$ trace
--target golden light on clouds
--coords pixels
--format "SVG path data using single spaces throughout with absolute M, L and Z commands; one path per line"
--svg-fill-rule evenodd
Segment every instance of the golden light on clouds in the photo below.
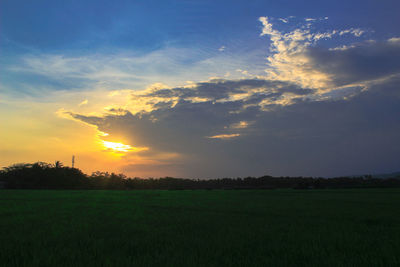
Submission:
M 219 135 L 210 136 L 207 138 L 216 139 L 229 139 L 233 138 L 238 137 L 241 135 L 239 134 L 221 134 Z
M 250 124 L 250 122 L 244 121 L 240 121 L 240 122 L 232 124 L 231 127 L 232 128 L 238 129 L 242 129 L 247 128 Z

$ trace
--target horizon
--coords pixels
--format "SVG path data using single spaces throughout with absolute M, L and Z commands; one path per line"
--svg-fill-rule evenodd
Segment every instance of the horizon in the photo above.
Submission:
M 283 176 L 326 177 L 353 176 L 358 173 L 374 174 L 388 174 L 400 171 L 400 47 L 399 1 L 342 1 L 329 3 L 288 1 L 285 5 L 260 1 L 195 2 L 191 1 L 131 3 L 121 0 L 114 3 L 90 0 L 82 2 L 55 3 L 51 1 L 32 3 L 21 1 L 1 1 L 0 6 L 0 82 L 0 166 L 8 166 L 16 162 L 63 162 L 68 165 L 75 154 L 75 167 L 88 174 L 98 170 L 125 174 L 130 177 L 178 177 L 197 178 Z
M 31 168 L 35 164 L 43 164 L 48 167 L 44 168 L 63 168 L 76 169 L 81 172 L 88 177 L 92 176 L 111 175 L 123 176 L 127 179 L 133 179 L 137 178 L 142 179 L 158 179 L 169 178 L 178 179 L 201 180 L 210 180 L 227 179 L 231 179 L 235 180 L 237 179 L 254 178 L 258 179 L 263 177 L 280 178 L 299 178 L 324 179 L 347 178 L 360 178 L 368 176 L 372 178 L 400 178 L 400 171 L 398 171 L 387 173 L 369 173 L 348 175 L 336 176 L 326 177 L 328 176 L 312 176 L 306 175 L 302 176 L 300 175 L 284 176 L 286 175 L 278 176 L 274 176 L 267 173 L 259 176 L 248 176 L 250 175 L 231 177 L 191 177 L 193 178 L 185 177 L 162 176 L 156 177 L 150 177 L 130 176 L 123 173 L 119 173 L 111 172 L 104 170 L 99 170 L 91 172 L 90 174 L 83 171 L 78 167 L 70 166 L 59 161 L 55 161 L 54 164 L 46 162 L 40 161 L 31 163 L 23 162 L 16 163 L 6 166 L 1 167 L 0 172 L 3 171 L 8 172 L 9 168 L 16 167 Z

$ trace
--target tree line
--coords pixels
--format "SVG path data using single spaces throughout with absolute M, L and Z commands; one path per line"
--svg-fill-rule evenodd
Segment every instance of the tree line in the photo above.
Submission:
M 333 178 L 311 177 L 274 177 L 270 176 L 237 178 L 203 179 L 189 179 L 168 177 L 143 179 L 138 177 L 132 178 L 128 177 L 123 174 L 118 174 L 98 171 L 88 175 L 76 168 L 67 167 L 58 161 L 54 164 L 42 162 L 38 162 L 31 164 L 23 163 L 11 165 L 0 170 L 0 187 L 8 189 L 96 189 L 119 190 L 160 189 L 166 190 L 203 189 L 209 190 L 214 189 L 275 189 L 282 188 L 305 189 L 344 188 L 362 188 L 385 187 L 400 187 L 400 175 L 394 178 L 375 178 L 369 175 L 354 177 L 339 177 Z

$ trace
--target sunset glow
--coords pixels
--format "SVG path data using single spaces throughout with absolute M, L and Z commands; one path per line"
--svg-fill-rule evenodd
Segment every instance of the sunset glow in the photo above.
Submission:
M 59 161 L 70 167 L 72 155 L 76 156 L 75 166 L 89 173 L 96 170 L 117 172 L 146 177 L 174 175 L 187 178 L 271 175 L 336 176 L 362 173 L 395 172 L 399 170 L 398 156 L 400 152 L 400 93 L 400 18 L 397 13 L 400 7 L 396 1 L 377 1 L 366 4 L 362 1 L 310 2 L 292 1 L 290 5 L 263 1 L 177 1 L 173 6 L 163 1 L 137 3 L 133 1 L 121 2 L 111 5 L 91 0 L 75 3 L 44 0 L 27 5 L 14 1 L 0 1 L 0 167 L 18 162 Z
M 102 144 L 104 147 L 106 151 L 113 152 L 117 154 L 125 154 L 131 152 L 136 152 L 145 151 L 149 149 L 146 147 L 132 147 L 134 146 L 124 144 L 120 142 L 113 142 L 101 140 Z
M 121 143 L 105 141 L 102 141 L 104 146 L 107 150 L 111 150 L 115 152 L 124 153 L 128 152 L 133 150 L 132 146 L 123 144 Z
M 275 1 L 259 0 L 153 0 L 149 1 L 105 0 L 0 0 L 0 226 L 0 266 L 221 266 L 400 266 L 400 239 L 397 212 L 400 201 L 400 0 Z

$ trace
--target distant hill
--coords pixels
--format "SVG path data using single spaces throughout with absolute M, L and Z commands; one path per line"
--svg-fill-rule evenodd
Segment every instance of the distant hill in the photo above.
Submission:
M 377 174 L 372 175 L 373 178 L 400 178 L 400 172 L 395 172 L 391 173 Z
M 398 172 L 389 173 L 371 174 L 360 174 L 348 176 L 349 177 L 353 178 L 360 177 L 368 177 L 378 179 L 382 179 L 399 178 L 400 180 L 400 171 Z

